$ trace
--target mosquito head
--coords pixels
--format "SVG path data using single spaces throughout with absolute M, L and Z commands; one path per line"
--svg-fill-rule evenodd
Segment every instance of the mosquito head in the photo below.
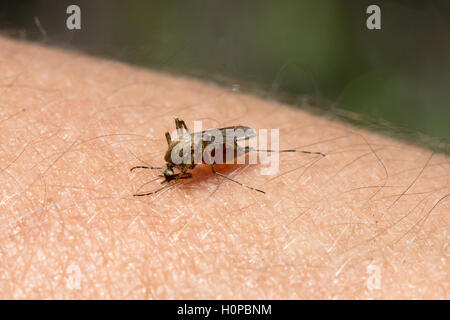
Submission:
M 170 181 L 174 179 L 175 178 L 175 174 L 172 166 L 168 164 L 165 164 L 162 169 L 162 173 L 166 181 Z

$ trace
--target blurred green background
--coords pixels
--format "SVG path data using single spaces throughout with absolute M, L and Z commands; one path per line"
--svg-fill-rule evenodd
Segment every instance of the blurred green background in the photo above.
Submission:
M 91 53 L 121 60 L 131 63 L 197 77 L 231 86 L 238 84 L 243 88 L 257 87 L 266 97 L 276 99 L 282 92 L 299 101 L 304 95 L 320 97 L 338 107 L 377 119 L 383 119 L 410 130 L 445 139 L 450 139 L 450 0 L 418 1 L 311 0 L 297 1 L 56 1 L 3 1 L 0 5 L 0 32 L 10 36 L 67 46 Z M 81 7 L 81 31 L 66 30 L 66 7 L 75 3 Z M 372 3 L 381 7 L 381 30 L 367 30 L 366 25 L 366 9 Z M 36 16 L 47 35 L 42 34 L 36 25 Z

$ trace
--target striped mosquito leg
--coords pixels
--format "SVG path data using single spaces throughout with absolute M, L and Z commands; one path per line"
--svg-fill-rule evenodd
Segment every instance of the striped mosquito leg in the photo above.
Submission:
M 156 190 L 151 192 L 141 193 L 133 194 L 133 196 L 145 196 L 149 195 L 154 194 L 163 190 L 173 185 L 180 179 L 181 175 L 179 175 L 173 182 L 169 183 L 166 185 Z
M 238 184 L 242 186 L 258 192 L 265 194 L 265 192 L 259 189 L 257 189 L 242 183 L 230 177 L 216 171 L 213 165 L 211 165 L 211 168 L 214 174 L 216 174 L 222 177 Z
M 254 149 L 250 147 L 245 147 L 245 148 L 248 153 L 248 151 L 267 152 L 276 152 L 280 153 L 285 152 L 298 152 L 308 154 L 316 154 L 320 155 L 324 157 L 327 156 L 323 153 L 319 152 L 306 151 L 304 150 L 295 149 L 277 150 L 269 150 L 271 149 L 266 150 L 258 149 Z
M 149 169 L 162 170 L 162 167 L 158 167 L 144 166 L 135 166 L 131 168 L 130 171 L 133 171 L 135 169 Z

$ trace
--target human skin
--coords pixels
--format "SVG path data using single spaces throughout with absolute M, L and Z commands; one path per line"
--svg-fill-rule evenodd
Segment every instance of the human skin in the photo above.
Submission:
M 208 299 L 427 298 L 450 298 L 448 269 L 449 243 L 448 234 L 450 199 L 449 175 L 450 162 L 448 157 L 336 121 L 330 120 L 274 102 L 213 85 L 57 49 L 0 38 L 0 228 L 0 298 L 114 299 Z M 265 190 L 264 195 L 213 175 L 208 167 L 198 166 L 193 172 L 194 177 L 160 193 L 144 197 L 132 197 L 142 184 L 157 177 L 158 172 L 145 170 L 128 171 L 134 165 L 162 165 L 166 144 L 164 131 L 174 131 L 174 116 L 182 118 L 192 128 L 194 120 L 202 120 L 204 129 L 242 124 L 253 128 L 280 128 L 280 148 L 298 148 L 326 153 L 326 157 L 297 153 L 281 154 L 279 173 L 269 176 L 260 174 L 261 164 L 218 167 L 219 171 L 247 184 Z M 154 180 L 139 191 L 154 190 L 162 185 Z

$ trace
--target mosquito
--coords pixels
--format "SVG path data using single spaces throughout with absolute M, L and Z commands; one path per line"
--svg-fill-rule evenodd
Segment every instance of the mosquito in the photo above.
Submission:
M 231 149 L 235 159 L 238 157 L 251 151 L 262 152 L 298 152 L 308 154 L 316 154 L 325 157 L 325 153 L 294 149 L 278 150 L 267 150 L 257 149 L 247 146 L 243 147 L 238 145 L 238 141 L 243 141 L 248 140 L 256 136 L 255 131 L 251 128 L 242 125 L 207 130 L 200 132 L 190 133 L 184 121 L 175 117 L 175 126 L 177 130 L 177 139 L 172 140 L 170 133 L 166 131 L 165 135 L 168 147 L 164 157 L 165 163 L 162 167 L 144 166 L 133 166 L 130 171 L 137 169 L 149 169 L 160 170 L 159 177 L 164 178 L 161 184 L 168 183 L 155 191 L 133 194 L 133 196 L 147 196 L 161 191 L 175 184 L 181 179 L 187 179 L 192 178 L 192 173 L 188 172 L 196 167 L 194 152 L 197 146 L 202 152 L 202 156 L 207 148 L 211 150 L 210 155 L 214 156 L 214 151 L 217 148 L 223 148 L 220 150 L 226 150 Z M 214 166 L 217 162 L 206 161 L 203 155 L 201 163 L 211 166 L 212 173 L 249 189 L 265 194 L 263 190 L 258 189 L 245 184 L 215 170 Z M 180 156 L 184 156 L 180 150 L 190 150 L 191 154 L 188 162 L 176 163 L 172 160 L 172 155 L 173 151 L 180 152 Z M 226 137 L 229 131 L 235 132 L 231 141 Z M 223 138 L 216 142 L 214 138 L 218 131 Z M 200 145 L 195 146 L 196 143 L 200 143 Z

